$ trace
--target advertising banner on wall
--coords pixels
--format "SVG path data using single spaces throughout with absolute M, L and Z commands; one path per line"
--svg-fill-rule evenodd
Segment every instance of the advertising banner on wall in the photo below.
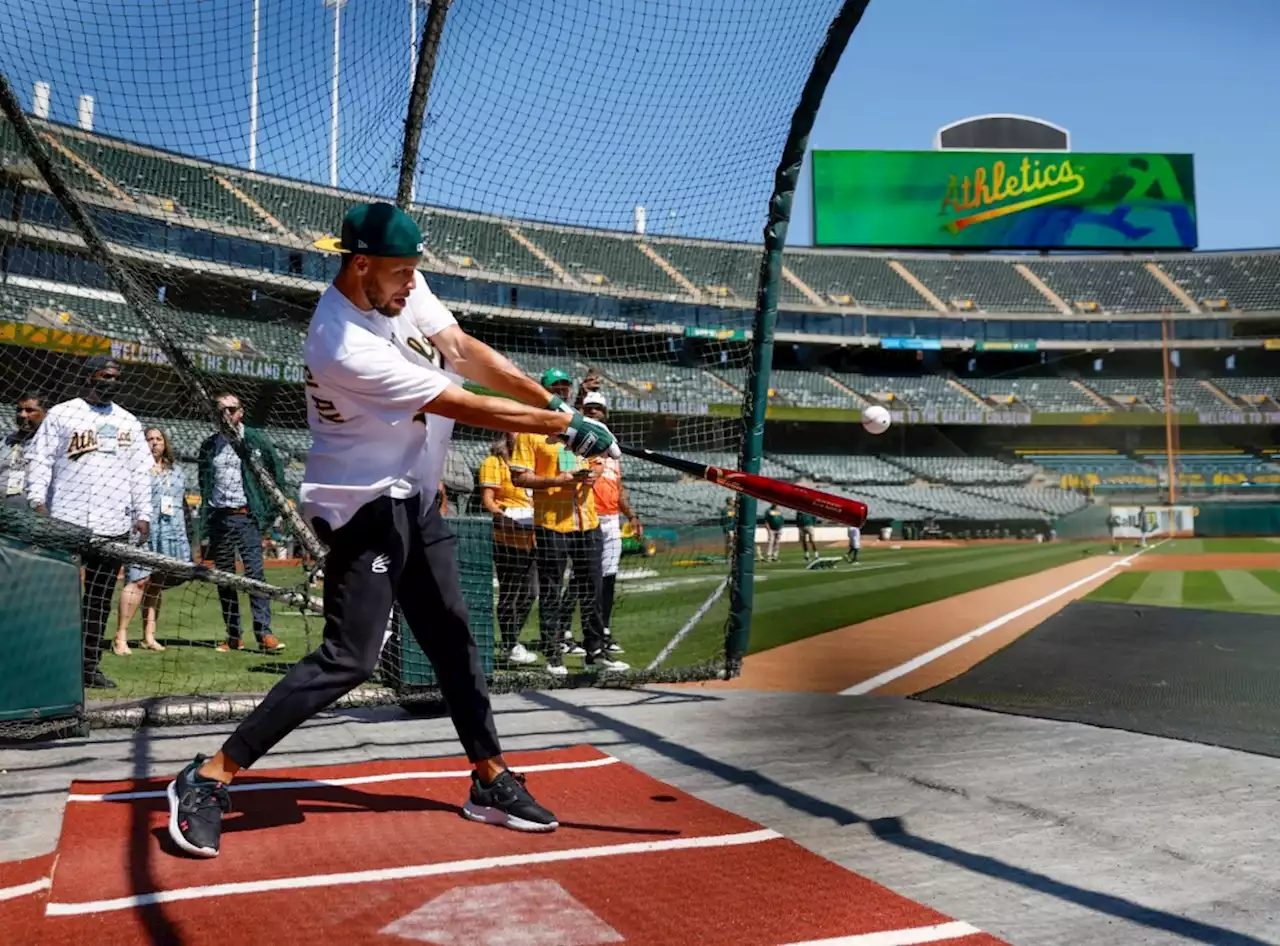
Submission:
M 1119 539 L 1140 539 L 1144 537 L 1149 541 L 1156 538 L 1177 537 L 1187 537 L 1195 534 L 1194 520 L 1195 508 L 1189 505 L 1159 506 L 1120 506 L 1112 505 L 1110 509 L 1112 536 Z

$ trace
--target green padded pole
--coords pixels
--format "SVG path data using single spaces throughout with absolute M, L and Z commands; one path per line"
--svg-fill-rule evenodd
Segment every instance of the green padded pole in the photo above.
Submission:
M 769 204 L 769 216 L 764 232 L 764 249 L 758 285 L 751 360 L 742 412 L 744 434 L 740 457 L 740 470 L 758 474 L 761 463 L 779 290 L 782 277 L 783 253 L 796 186 L 808 144 L 809 136 L 829 80 L 870 0 L 848 0 L 833 19 L 793 114 L 790 129 L 775 175 L 775 188 Z M 726 676 L 737 676 L 748 647 L 754 595 L 754 537 L 756 525 L 756 499 L 738 494 L 736 532 L 730 596 L 730 609 L 725 632 Z

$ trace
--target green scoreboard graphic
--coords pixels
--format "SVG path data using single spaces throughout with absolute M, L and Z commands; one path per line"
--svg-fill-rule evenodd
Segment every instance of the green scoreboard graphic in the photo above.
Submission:
M 1194 249 L 1197 244 L 1193 159 L 1191 154 L 1138 154 L 948 150 L 926 151 L 813 150 L 812 154 L 813 242 L 816 246 L 949 249 Z

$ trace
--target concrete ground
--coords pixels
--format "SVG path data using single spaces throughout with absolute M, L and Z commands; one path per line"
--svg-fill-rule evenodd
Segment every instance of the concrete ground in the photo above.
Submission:
M 1115 731 L 924 703 L 900 697 L 856 697 L 658 687 L 641 690 L 562 690 L 498 698 L 499 726 L 509 750 L 592 744 L 665 781 L 773 829 L 866 877 L 1020 946 L 1165 946 L 1172 943 L 1280 945 L 1280 759 Z M 0 861 L 46 853 L 56 845 L 65 793 L 72 779 L 170 775 L 198 751 L 212 752 L 231 725 L 102 731 L 52 747 L 0 750 Z M 395 708 L 343 710 L 324 715 L 289 736 L 258 768 L 461 754 L 448 719 L 414 718 Z

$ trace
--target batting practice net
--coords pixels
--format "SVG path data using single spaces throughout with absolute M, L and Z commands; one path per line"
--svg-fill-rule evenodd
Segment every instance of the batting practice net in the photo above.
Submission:
M 0 529 L 5 648 L 0 733 L 28 730 L 88 702 L 95 720 L 237 716 L 322 639 L 323 547 L 295 508 L 309 442 L 301 345 L 315 300 L 337 272 L 338 258 L 314 246 L 360 201 L 400 202 L 423 227 L 426 280 L 464 326 L 537 379 L 552 368 L 607 399 L 608 422 L 622 441 L 723 465 L 737 466 L 764 221 L 789 120 L 838 2 L 730 0 L 589 3 L 370 0 L 272 4 L 226 0 L 161 5 L 122 0 L 72 6 L 35 1 L 0 9 L 6 48 L 0 139 L 0 409 L 4 427 L 5 494 Z M 619 515 L 610 631 L 627 680 L 704 678 L 719 671 L 725 646 L 728 492 L 625 457 L 622 482 L 634 516 Z M 475 636 L 495 689 L 599 683 L 578 654 L 584 574 L 529 580 L 522 598 L 502 600 L 493 523 L 477 473 L 495 447 L 492 431 L 458 427 L 442 482 Z M 431 693 L 435 676 L 418 643 L 393 611 L 379 669 L 348 701 L 402 700 Z M 553 634 L 571 674 L 563 680 L 546 675 L 547 600 L 559 609 Z M 503 622 L 517 622 L 521 649 L 501 639 Z M 140 508 L 151 514 L 146 538 L 135 529 Z

